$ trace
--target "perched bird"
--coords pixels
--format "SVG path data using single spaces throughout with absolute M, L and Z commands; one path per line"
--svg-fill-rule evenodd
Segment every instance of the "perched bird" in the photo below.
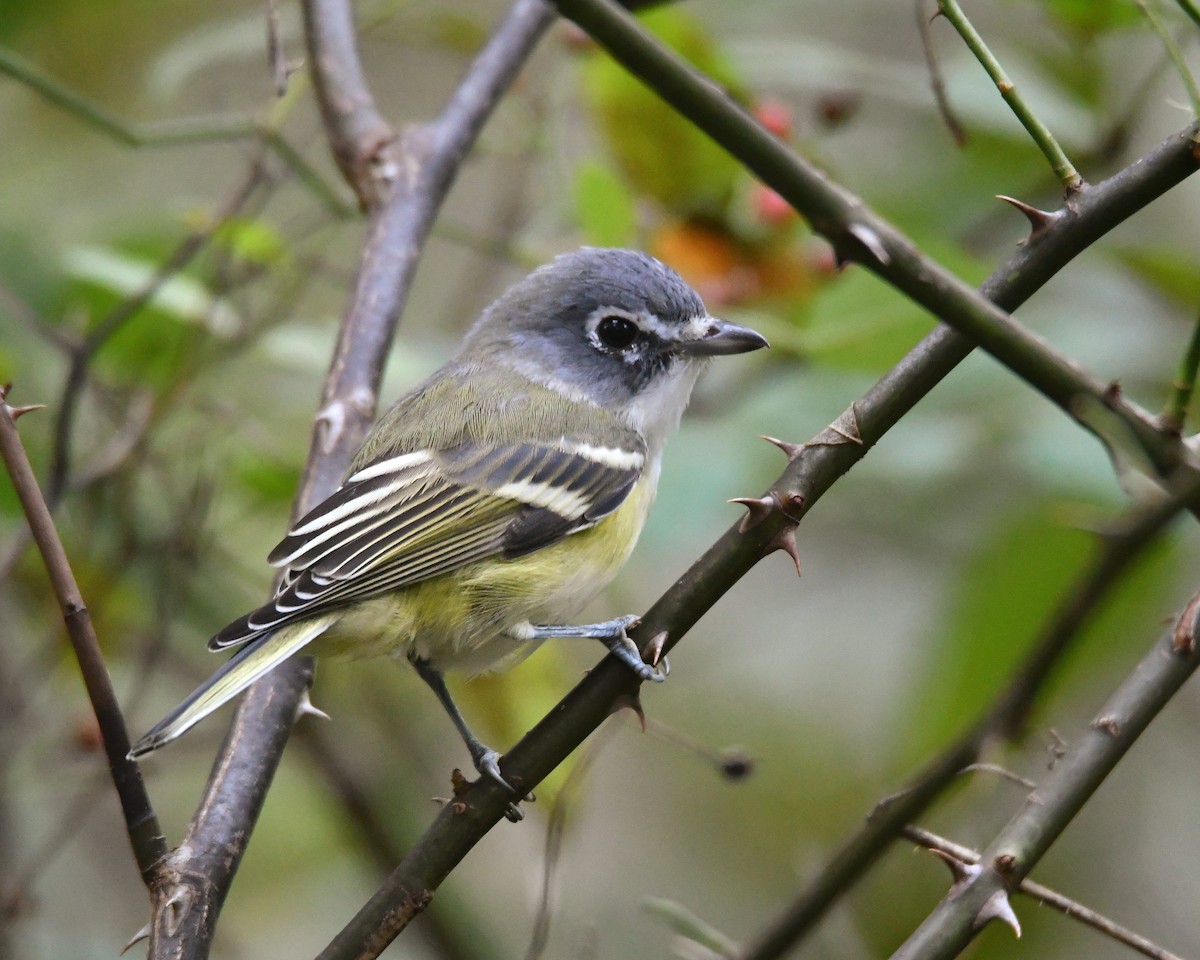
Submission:
M 596 637 L 643 679 L 661 679 L 625 634 L 634 617 L 576 626 L 562 624 L 612 580 L 632 550 L 654 498 L 665 440 L 675 429 L 708 357 L 757 350 L 768 342 L 754 330 L 709 317 L 700 297 L 672 270 L 646 254 L 620 249 L 585 248 L 556 258 L 517 283 L 485 310 L 448 363 L 396 402 L 371 430 L 339 489 L 296 522 L 268 559 L 283 572 L 275 599 L 230 624 L 209 641 L 209 650 L 241 649 L 132 748 L 137 757 L 172 741 L 293 654 L 406 657 L 436 694 L 467 745 L 477 770 L 504 785 L 496 753 L 470 732 L 442 680 L 447 668 L 474 674 L 513 665 L 551 637 Z

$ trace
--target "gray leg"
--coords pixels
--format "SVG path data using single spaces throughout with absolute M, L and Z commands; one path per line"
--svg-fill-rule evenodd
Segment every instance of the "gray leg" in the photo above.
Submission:
M 469 728 L 453 700 L 445 684 L 442 674 L 425 659 L 410 657 L 410 661 L 419 675 L 433 691 L 449 716 L 469 751 L 476 769 L 482 775 L 488 777 L 511 792 L 517 792 L 502 776 L 498 764 L 501 755 L 481 742 Z
M 599 623 L 579 625 L 535 625 L 527 639 L 536 640 L 570 637 L 599 639 L 609 651 L 644 681 L 662 682 L 666 675 L 643 661 L 640 651 L 626 633 L 627 628 L 637 623 L 640 618 L 636 616 L 626 616 L 612 620 Z

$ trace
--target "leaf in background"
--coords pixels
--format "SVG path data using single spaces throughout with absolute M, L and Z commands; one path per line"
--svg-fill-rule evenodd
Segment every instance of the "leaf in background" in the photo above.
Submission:
M 273 226 L 262 220 L 234 216 L 221 224 L 212 234 L 212 241 L 215 246 L 226 249 L 239 259 L 258 266 L 274 266 L 287 257 L 287 247 L 283 238 Z
M 582 72 L 584 95 L 597 119 L 611 155 L 634 188 L 659 202 L 668 210 L 683 217 L 702 216 L 721 218 L 732 195 L 740 169 L 727 153 L 605 54 L 594 52 L 586 58 Z M 661 7 L 640 16 L 643 24 L 684 58 L 740 98 L 741 82 L 691 15 L 677 7 Z
M 1178 248 L 1161 247 L 1156 249 L 1138 248 L 1121 249 L 1110 253 L 1113 258 L 1128 268 L 1139 278 L 1163 296 L 1193 310 L 1200 301 L 1200 259 Z
M 921 706 L 911 711 L 919 726 L 902 734 L 911 758 L 942 744 L 974 720 L 998 692 L 1069 588 L 1078 581 L 1096 544 L 1096 535 L 1060 522 L 1054 502 L 1018 507 L 964 565 L 956 596 L 931 641 L 924 680 L 914 685 L 912 702 Z M 1119 588 L 1110 593 L 1049 685 L 1061 691 L 1065 680 L 1078 687 L 1081 666 L 1093 676 L 1100 670 L 1124 671 L 1162 628 L 1162 617 L 1170 611 L 1178 557 L 1174 546 L 1169 541 L 1150 548 Z
M 637 215 L 635 199 L 624 182 L 607 166 L 594 160 L 580 165 L 576 173 L 574 192 L 576 212 L 582 234 L 587 243 L 598 246 L 628 247 L 636 245 L 637 233 Z
M 1062 25 L 1089 38 L 1108 31 L 1128 26 L 1137 22 L 1142 17 L 1135 4 L 1126 0 L 1041 0 L 1040 5 Z
M 240 322 L 227 304 L 213 297 L 199 281 L 181 273 L 166 281 L 151 300 L 127 319 L 104 344 L 93 364 L 115 383 L 150 385 L 164 390 L 176 383 L 180 370 L 197 360 L 196 346 L 209 334 L 228 335 Z M 159 260 L 138 257 L 109 248 L 84 247 L 68 251 L 64 257 L 65 271 L 75 279 L 68 293 L 66 312 L 81 312 L 94 324 L 125 300 L 145 290 L 159 270 Z

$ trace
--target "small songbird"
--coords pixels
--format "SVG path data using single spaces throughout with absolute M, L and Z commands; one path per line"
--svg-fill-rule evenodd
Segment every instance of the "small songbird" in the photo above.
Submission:
M 563 624 L 611 581 L 634 547 L 655 495 L 665 439 L 676 429 L 697 378 L 709 357 L 766 348 L 767 340 L 751 329 L 709 317 L 701 299 L 674 271 L 642 252 L 585 248 L 556 258 L 517 283 L 483 312 L 450 362 L 397 401 L 371 430 L 339 489 L 296 522 L 268 559 L 283 572 L 275 599 L 228 625 L 209 641 L 209 650 L 241 649 L 132 748 L 131 756 L 141 756 L 173 740 L 293 654 L 405 657 L 437 695 L 466 744 L 478 771 L 502 784 L 498 755 L 471 732 L 449 695 L 442 676 L 447 668 L 474 674 L 511 666 L 552 636 L 596 638 L 643 679 L 661 680 L 625 633 L 634 616 L 585 625 Z

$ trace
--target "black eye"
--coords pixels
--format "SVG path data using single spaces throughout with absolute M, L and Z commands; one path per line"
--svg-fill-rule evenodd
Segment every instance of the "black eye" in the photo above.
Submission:
M 623 350 L 632 344 L 640 332 L 636 323 L 625 317 L 617 315 L 610 315 L 603 318 L 596 327 L 596 333 L 603 344 L 612 349 Z

